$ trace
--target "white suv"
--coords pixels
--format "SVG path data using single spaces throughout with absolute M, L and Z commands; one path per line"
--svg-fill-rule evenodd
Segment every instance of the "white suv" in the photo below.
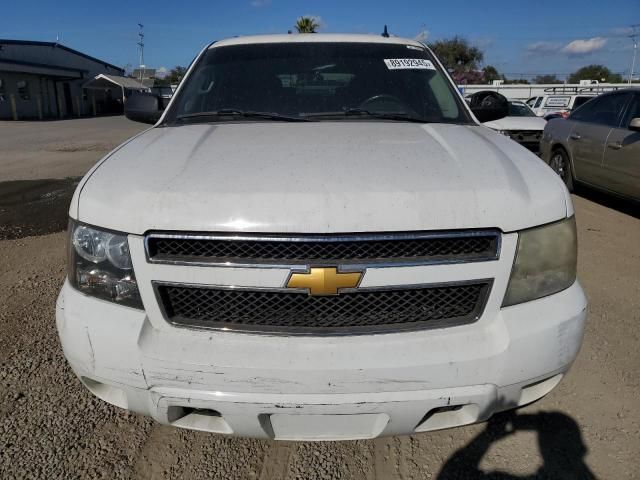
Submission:
M 158 123 L 111 152 L 88 173 L 78 187 L 70 208 L 68 277 L 57 301 L 57 325 L 66 358 L 84 385 L 101 399 L 175 426 L 241 436 L 302 440 L 350 439 L 413 433 L 474 423 L 541 398 L 558 384 L 578 353 L 584 332 L 586 299 L 576 277 L 576 233 L 572 203 L 562 180 L 532 153 L 479 123 L 507 115 L 506 107 L 493 99 L 472 101 L 473 114 L 429 48 L 413 40 L 362 35 L 313 35 L 239 37 L 212 44 L 199 53 L 164 113 L 158 111 L 158 98 L 148 95 L 128 98 L 128 117 Z

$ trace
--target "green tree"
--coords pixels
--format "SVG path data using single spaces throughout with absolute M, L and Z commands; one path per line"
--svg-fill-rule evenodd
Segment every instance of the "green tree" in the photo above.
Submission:
M 167 77 L 162 78 L 154 77 L 154 86 L 168 86 L 172 83 L 168 81 Z
M 539 75 L 534 78 L 533 82 L 537 84 L 561 84 L 563 83 L 556 75 L 552 74 L 546 74 L 544 75 Z
M 468 72 L 473 70 L 477 70 L 484 57 L 483 52 L 478 48 L 470 45 L 468 41 L 462 37 L 456 36 L 450 39 L 439 40 L 430 44 L 429 46 L 447 69 L 455 75 L 464 72 Z
M 316 33 L 320 25 L 314 17 L 304 16 L 297 19 L 295 26 L 296 30 L 300 33 Z
M 186 72 L 186 68 L 181 66 L 176 66 L 171 69 L 165 78 L 168 84 L 175 84 L 179 83 L 184 76 Z
M 491 65 L 488 65 L 483 68 L 483 83 L 491 83 L 495 80 L 503 80 L 504 76 L 499 73 L 496 68 Z
M 580 68 L 569 76 L 568 83 L 579 83 L 580 80 L 596 80 L 601 82 L 614 83 L 621 83 L 622 79 L 621 75 L 613 73 L 605 66 L 597 64 L 593 64 Z

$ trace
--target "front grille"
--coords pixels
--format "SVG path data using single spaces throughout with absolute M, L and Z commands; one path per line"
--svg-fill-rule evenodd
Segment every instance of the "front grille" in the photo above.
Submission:
M 193 327 L 244 331 L 318 335 L 370 333 L 446 327 L 474 322 L 481 314 L 491 286 L 491 280 L 481 280 L 472 282 L 413 288 L 390 289 L 386 290 L 362 289 L 352 290 L 336 296 L 312 296 L 299 292 L 229 289 L 183 285 L 154 284 L 157 294 L 167 320 L 175 325 Z
M 523 139 L 536 140 L 534 139 L 540 140 L 542 136 L 543 132 L 542 130 L 510 130 L 508 132 L 511 138 L 525 140 Z
M 535 130 L 533 131 L 509 131 L 509 135 L 511 139 L 519 143 L 526 148 L 531 151 L 535 153 L 539 153 L 539 145 L 543 132 Z
M 472 231 L 457 233 L 412 233 L 363 235 L 353 234 L 335 236 L 327 235 L 303 235 L 294 237 L 254 235 L 214 235 L 210 236 L 161 234 L 152 234 L 147 237 L 147 253 L 150 260 L 159 263 L 170 262 L 232 264 L 282 264 L 291 265 L 356 264 L 418 262 L 466 262 L 497 259 L 499 251 L 499 233 L 495 231 Z
M 538 142 L 519 142 L 522 146 L 526 148 L 532 152 L 538 154 L 540 151 L 540 143 Z

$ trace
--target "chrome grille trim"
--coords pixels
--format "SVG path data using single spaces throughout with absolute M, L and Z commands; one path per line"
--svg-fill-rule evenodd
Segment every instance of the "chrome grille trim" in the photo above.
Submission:
M 361 271 L 368 267 L 407 266 L 466 263 L 498 260 L 501 252 L 501 232 L 495 229 L 480 230 L 405 232 L 382 233 L 328 234 L 301 234 L 297 235 L 217 233 L 213 234 L 157 232 L 146 233 L 144 240 L 147 263 L 160 264 L 203 266 L 230 267 L 305 269 L 309 266 L 339 266 Z M 398 258 L 391 257 L 358 259 L 331 258 L 321 259 L 298 258 L 294 260 L 276 259 L 254 259 L 238 257 L 229 258 L 225 261 L 190 256 L 168 255 L 156 255 L 153 251 L 155 242 L 162 240 L 253 242 L 312 243 L 324 244 L 331 243 L 353 243 L 407 241 L 451 240 L 456 241 L 475 237 L 485 237 L 492 242 L 492 248 L 490 252 L 479 254 L 448 255 L 428 257 Z
M 155 296 L 165 321 L 176 327 L 198 330 L 226 331 L 232 333 L 308 336 L 335 336 L 383 334 L 446 328 L 474 323 L 482 316 L 492 290 L 493 279 L 484 278 L 470 280 L 451 282 L 354 288 L 341 290 L 341 295 L 326 297 L 315 297 L 308 295 L 305 290 L 283 288 L 210 285 L 153 281 L 152 284 Z M 166 297 L 161 290 L 166 287 L 174 287 L 187 289 L 267 293 L 286 294 L 302 299 L 342 299 L 351 294 L 363 294 L 378 292 L 382 293 L 395 291 L 404 292 L 415 290 L 431 290 L 455 287 L 475 287 L 479 287 L 478 297 L 474 307 L 469 313 L 463 316 L 447 317 L 439 317 L 422 321 L 390 323 L 370 326 L 344 326 L 336 328 L 314 327 L 295 327 L 276 325 L 238 324 L 239 323 L 195 320 L 180 318 L 170 315 Z

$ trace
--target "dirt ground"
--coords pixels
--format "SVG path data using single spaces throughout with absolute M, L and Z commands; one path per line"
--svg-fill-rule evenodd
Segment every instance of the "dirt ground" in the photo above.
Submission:
M 104 478 L 163 479 L 174 478 L 257 479 L 456 479 L 479 478 L 627 479 L 640 478 L 640 215 L 634 207 L 588 191 L 574 197 L 579 233 L 579 277 L 589 298 L 589 321 L 582 351 L 570 372 L 557 389 L 537 403 L 484 424 L 405 437 L 334 443 L 301 443 L 248 440 L 177 429 L 156 424 L 151 420 L 110 406 L 92 396 L 73 375 L 63 357 L 55 329 L 54 303 L 65 274 L 65 211 L 75 181 L 107 150 L 143 127 L 117 117 L 32 124 L 0 122 L 0 478 Z M 35 215 L 50 221 L 31 220 Z
M 82 176 L 101 157 L 129 137 L 147 128 L 144 124 L 131 122 L 120 116 L 40 122 L 28 121 L 10 122 L 0 121 L 0 181 L 59 178 Z

